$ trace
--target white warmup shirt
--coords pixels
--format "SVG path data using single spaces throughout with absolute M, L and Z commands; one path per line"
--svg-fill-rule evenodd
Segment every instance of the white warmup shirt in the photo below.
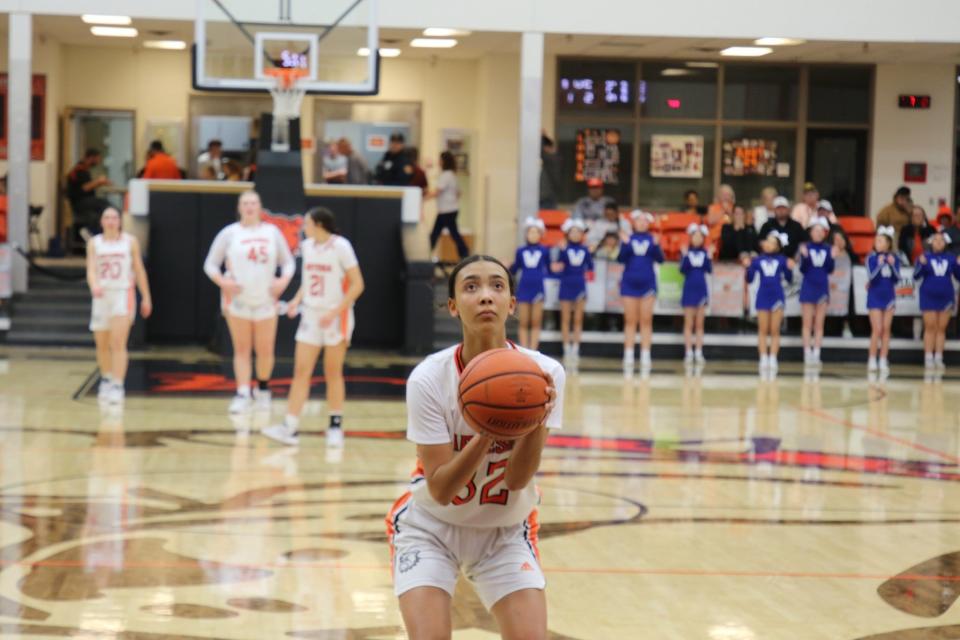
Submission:
M 107 290 L 123 290 L 128 289 L 133 285 L 134 279 L 132 263 L 132 242 L 130 234 L 122 233 L 117 240 L 108 240 L 102 233 L 92 237 L 92 244 L 95 254 L 95 259 L 97 278 L 100 286 Z
M 303 292 L 302 303 L 305 307 L 325 310 L 334 309 L 342 303 L 345 293 L 347 271 L 359 265 L 352 246 L 346 238 L 334 234 L 324 244 L 318 244 L 312 239 L 308 238 L 301 242 L 302 272 L 302 282 Z
M 440 175 L 438 179 L 437 190 L 437 211 L 442 214 L 455 212 L 459 210 L 459 188 L 456 175 L 452 170 L 444 170 Z
M 508 491 L 504 484 L 505 469 L 515 443 L 510 441 L 496 441 L 483 460 L 472 480 L 448 506 L 440 505 L 431 497 L 420 461 L 412 477 L 410 490 L 417 505 L 435 517 L 452 525 L 472 527 L 502 527 L 515 525 L 524 521 L 539 502 L 538 492 L 533 482 L 520 491 Z M 459 410 L 458 397 L 462 345 L 456 345 L 429 356 L 415 368 L 408 379 L 406 397 L 408 412 L 407 439 L 419 445 L 453 444 L 456 451 L 461 451 L 476 433 L 464 420 Z M 557 395 L 554 408 L 546 421 L 547 429 L 561 428 L 565 372 L 558 362 L 537 352 L 515 346 L 511 342 L 510 346 L 533 358 L 545 373 L 552 375 Z

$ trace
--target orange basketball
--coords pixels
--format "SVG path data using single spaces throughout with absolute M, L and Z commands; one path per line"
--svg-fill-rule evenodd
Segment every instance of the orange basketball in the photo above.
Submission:
M 461 374 L 459 384 L 459 403 L 461 412 L 467 424 L 480 433 L 502 440 L 511 440 L 523 437 L 543 422 L 546 410 L 548 382 L 544 373 L 534 360 L 515 349 L 502 348 L 485 352 L 473 359 Z

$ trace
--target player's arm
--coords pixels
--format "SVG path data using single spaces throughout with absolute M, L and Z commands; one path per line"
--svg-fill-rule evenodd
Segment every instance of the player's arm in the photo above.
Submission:
M 224 287 L 225 279 L 221 270 L 223 264 L 226 258 L 227 242 L 226 230 L 222 230 L 215 238 L 205 259 L 203 269 L 206 275 L 219 287 Z
M 351 308 L 363 292 L 365 285 L 359 266 L 354 266 L 346 271 L 347 286 L 347 290 L 344 295 L 343 300 L 339 306 L 337 311 L 342 312 Z
M 141 315 L 145 318 L 149 317 L 152 312 L 152 299 L 147 275 L 142 258 L 139 242 L 136 238 L 131 236 L 131 256 L 135 277 L 136 285 L 141 295 Z
M 525 488 L 532 480 L 540 465 L 543 449 L 547 441 L 548 435 L 547 423 L 559 428 L 560 422 L 559 413 L 553 414 L 558 398 L 555 379 L 546 373 L 549 382 L 548 391 L 549 400 L 543 423 L 536 429 L 517 441 L 506 467 L 504 479 L 507 490 L 516 491 Z
M 93 243 L 93 238 L 87 242 L 86 251 L 86 277 L 89 288 L 94 297 L 99 297 L 102 293 L 99 283 L 96 268 L 96 264 L 95 251 Z
M 285 239 L 278 229 L 274 228 L 274 233 L 277 250 L 278 262 L 280 267 L 281 275 L 275 279 L 273 285 L 271 285 L 271 292 L 276 299 L 281 295 L 286 288 L 296 272 L 296 262 Z
M 428 489 L 432 498 L 440 505 L 448 505 L 469 482 L 477 471 L 494 440 L 479 434 L 470 440 L 459 453 L 455 453 L 452 443 L 432 445 L 417 445 L 417 455 L 423 467 Z

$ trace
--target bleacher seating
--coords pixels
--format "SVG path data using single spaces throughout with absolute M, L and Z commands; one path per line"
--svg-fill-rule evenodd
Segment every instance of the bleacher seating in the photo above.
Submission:
M 866 216 L 844 215 L 838 217 L 839 224 L 849 238 L 853 252 L 862 263 L 872 249 L 876 232 L 876 228 L 873 219 Z

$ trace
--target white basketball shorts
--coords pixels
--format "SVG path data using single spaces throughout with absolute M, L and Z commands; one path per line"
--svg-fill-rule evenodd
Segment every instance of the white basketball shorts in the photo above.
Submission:
M 92 298 L 91 318 L 89 327 L 91 331 L 106 331 L 110 329 L 110 320 L 115 317 L 129 317 L 131 325 L 135 318 L 135 295 L 132 287 L 124 289 L 104 289 L 102 296 Z
M 346 341 L 349 345 L 354 328 L 354 314 L 352 309 L 340 314 L 326 327 L 321 326 L 321 317 L 329 311 L 301 306 L 300 311 L 300 322 L 295 337 L 295 341 L 317 346 L 334 346 Z

